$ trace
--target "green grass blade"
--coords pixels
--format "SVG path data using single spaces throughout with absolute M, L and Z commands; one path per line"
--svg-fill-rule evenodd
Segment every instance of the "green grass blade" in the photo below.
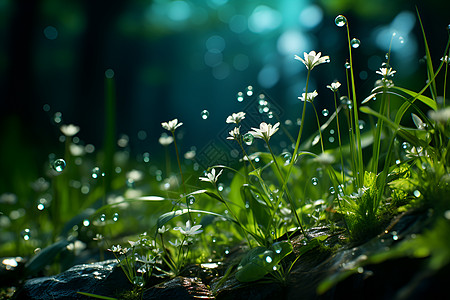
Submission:
M 90 297 L 99 299 L 112 300 L 117 300 L 117 298 L 115 298 L 104 296 L 94 294 L 85 292 L 78 292 L 80 291 L 76 292 L 81 295 L 87 296 Z
M 437 110 L 437 102 L 433 99 L 416 92 L 409 90 L 408 89 L 394 86 L 389 89 L 393 90 L 391 89 L 395 90 L 400 91 L 409 95 L 415 100 L 415 99 L 419 100 L 423 103 L 430 107 L 431 109 L 436 110 Z

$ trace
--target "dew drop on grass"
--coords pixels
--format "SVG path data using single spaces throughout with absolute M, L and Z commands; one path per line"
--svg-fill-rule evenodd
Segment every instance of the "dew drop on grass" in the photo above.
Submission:
M 329 115 L 329 111 L 327 109 L 323 109 L 322 111 L 322 115 L 325 117 L 327 117 Z
M 141 287 L 143 287 L 145 282 L 144 283 L 144 278 L 141 276 L 135 276 L 133 280 L 133 284 L 136 286 Z
M 209 111 L 207 110 L 203 110 L 201 113 L 201 118 L 205 120 L 206 119 L 209 117 Z
M 311 179 L 311 183 L 315 186 L 317 186 L 319 181 L 318 178 L 314 177 Z
M 194 196 L 192 195 L 188 195 L 190 196 L 187 196 L 186 200 L 188 205 L 192 205 L 194 204 L 196 200 Z
M 245 144 L 250 146 L 251 145 L 252 145 L 254 138 L 254 137 L 251 133 L 247 133 L 243 135 L 243 140 Z
M 105 214 L 101 214 L 100 219 L 101 222 L 105 222 L 106 218 L 106 215 Z
M 238 92 L 237 95 L 237 101 L 239 102 L 243 102 L 244 98 L 244 96 L 243 92 Z
M 114 214 L 112 220 L 115 222 L 117 222 L 119 218 L 119 214 L 117 212 L 115 213 Z
M 334 187 L 331 187 L 329 188 L 330 194 L 334 194 L 335 192 L 335 191 Z
M 349 62 L 346 62 L 344 66 L 345 66 L 346 69 L 350 69 L 351 66 Z
M 411 146 L 408 142 L 403 142 L 402 145 L 402 149 L 407 150 L 408 150 L 412 147 Z
M 351 44 L 352 48 L 356 48 L 355 49 L 359 47 L 361 43 L 359 39 L 355 38 L 353 38 L 350 43 L 350 46 Z
M 224 189 L 224 184 L 220 183 L 219 185 L 218 183 L 218 189 L 221 193 Z
M 148 152 L 144 152 L 146 153 L 143 153 L 143 160 L 146 164 L 147 163 L 150 161 L 150 154 Z
M 421 196 L 421 194 L 419 190 L 415 190 L 413 193 L 413 195 L 417 198 Z
M 347 24 L 347 20 L 345 16 L 341 15 L 338 15 L 335 19 L 335 23 L 338 27 L 342 27 L 346 25 Z
M 270 264 L 273 260 L 271 256 L 267 256 L 265 259 L 266 262 Z
M 361 120 L 358 120 L 359 128 L 360 130 L 364 129 L 365 125 L 365 121 Z
M 53 169 L 57 172 L 62 172 L 66 166 L 66 161 L 65 163 L 64 159 L 56 159 L 52 164 Z
M 86 220 L 83 220 L 83 226 L 88 227 L 90 225 L 90 221 L 88 219 L 84 219 Z
M 287 152 L 283 154 L 283 159 L 285 163 L 285 165 L 289 164 L 291 162 L 292 158 L 292 154 L 288 152 Z
M 329 133 L 333 135 L 335 133 L 334 129 L 332 129 L 328 132 L 331 132 Z
M 335 138 L 331 136 L 332 137 L 328 137 L 330 138 L 328 139 L 330 143 L 333 143 L 335 140 Z

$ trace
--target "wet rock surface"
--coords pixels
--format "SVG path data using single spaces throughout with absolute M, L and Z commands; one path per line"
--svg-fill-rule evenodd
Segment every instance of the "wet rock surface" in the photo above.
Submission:
M 388 250 L 419 233 L 428 226 L 426 214 L 405 214 L 393 220 L 383 233 L 361 244 L 341 244 L 343 237 L 341 233 L 332 234 L 327 227 L 314 228 L 309 231 L 310 238 L 326 235 L 328 237 L 323 243 L 331 248 L 317 247 L 304 253 L 296 262 L 285 282 L 281 283 L 265 279 L 256 282 L 242 283 L 231 276 L 225 280 L 221 280 L 231 261 L 236 262 L 239 255 L 243 255 L 246 251 L 243 247 L 237 254 L 214 267 L 206 267 L 202 265 L 194 265 L 186 269 L 182 276 L 160 282 L 144 290 L 143 299 L 216 299 L 220 300 L 261 299 L 437 299 L 448 299 L 446 290 L 450 277 L 450 265 L 437 272 L 431 272 L 425 268 L 427 258 L 415 258 L 403 257 L 395 258 L 379 263 L 372 263 L 367 260 L 373 254 Z M 31 279 L 26 282 L 17 294 L 17 299 L 90 299 L 76 292 L 81 291 L 104 296 L 117 297 L 124 291 L 131 290 L 132 286 L 114 260 L 76 266 L 56 276 Z M 304 236 L 298 235 L 292 239 L 294 252 L 289 259 L 293 260 L 304 245 Z M 318 287 L 324 280 L 334 276 L 340 278 L 318 295 Z M 335 245 L 340 245 L 336 251 L 329 250 Z

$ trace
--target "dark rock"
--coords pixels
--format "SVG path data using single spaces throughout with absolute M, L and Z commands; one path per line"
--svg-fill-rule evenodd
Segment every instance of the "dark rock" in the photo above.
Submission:
M 133 288 L 119 266 L 118 268 L 116 260 L 109 260 L 107 261 L 90 264 L 77 265 L 60 274 L 54 276 L 31 279 L 26 281 L 21 289 L 17 292 L 16 299 L 32 299 L 36 300 L 53 299 L 93 299 L 77 293 L 79 291 L 105 296 L 114 297 L 119 293 Z
M 207 287 L 199 278 L 177 277 L 171 280 L 157 285 L 145 291 L 143 295 L 143 299 L 147 300 L 168 299 L 186 300 L 191 299 L 215 299 L 211 292 Z

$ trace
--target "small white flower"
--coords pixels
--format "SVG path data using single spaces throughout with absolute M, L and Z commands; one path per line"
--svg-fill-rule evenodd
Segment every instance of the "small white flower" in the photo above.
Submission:
M 377 70 L 376 73 L 381 75 L 386 78 L 388 77 L 392 77 L 397 72 L 391 68 L 380 68 L 378 72 Z
M 432 110 L 428 112 L 429 117 L 435 121 L 441 123 L 448 123 L 450 119 L 450 106 L 445 108 L 435 111 Z
M 219 170 L 221 171 L 216 175 L 216 170 L 213 168 L 210 173 L 207 172 L 205 173 L 206 177 L 199 177 L 200 180 L 203 181 L 209 182 L 213 184 L 215 184 L 217 181 L 219 176 L 222 174 L 223 170 Z
M 162 127 L 167 130 L 172 132 L 174 131 L 183 124 L 182 122 L 178 123 L 178 119 L 173 119 L 173 120 L 166 122 L 161 123 Z
M 306 66 L 308 70 L 312 70 L 314 67 L 323 63 L 327 63 L 330 61 L 329 56 L 325 56 L 321 57 L 321 52 L 317 53 L 317 55 L 315 51 L 311 51 L 308 53 L 304 52 L 304 59 L 296 55 L 295 54 L 294 58 L 301 61 Z
M 182 243 L 177 239 L 176 238 L 175 242 L 169 241 L 170 244 L 175 247 L 179 247 L 183 245 L 183 246 L 187 246 L 188 245 L 187 241 L 183 241 L 183 243 Z
M 314 92 L 308 93 L 307 94 L 307 98 L 306 100 L 310 102 L 313 102 L 314 98 L 318 96 L 318 94 L 316 90 L 312 91 Z M 302 96 L 297 98 L 300 99 L 298 100 L 305 101 L 305 93 L 302 93 Z
M 61 131 L 65 136 L 70 137 L 75 135 L 79 132 L 80 128 L 81 127 L 71 124 L 67 125 L 62 125 L 60 128 Z
M 340 82 L 334 82 L 332 83 L 330 84 L 332 85 L 327 85 L 327 89 L 328 87 L 331 91 L 336 92 L 337 92 L 338 88 L 342 85 L 341 84 Z
M 77 256 L 86 248 L 86 244 L 84 242 L 77 240 L 75 242 L 71 243 L 70 244 L 66 246 L 67 250 L 71 251 Z
M 82 156 L 85 152 L 85 147 L 83 146 L 71 143 L 69 148 L 70 152 L 73 156 Z
M 447 56 L 442 57 L 440 60 L 447 64 L 449 64 L 450 63 L 450 59 L 449 56 L 445 55 Z
M 170 230 L 170 228 L 168 227 L 166 228 L 164 224 L 162 227 L 158 228 L 157 232 L 159 233 L 157 234 L 164 234 L 166 232 Z
M 227 139 L 232 140 L 239 140 L 240 134 L 240 128 L 238 127 L 236 127 L 231 131 L 229 133 L 230 136 L 227 137 Z
M 181 227 L 176 227 L 172 230 L 176 230 L 181 232 L 180 233 L 186 236 L 190 236 L 199 234 L 200 233 L 204 231 L 200 229 L 203 226 L 201 225 L 197 225 L 191 226 L 190 220 L 189 219 L 186 223 L 186 227 L 185 228 Z
M 278 131 L 280 123 L 278 122 L 274 125 L 268 124 L 264 122 L 262 122 L 259 129 L 257 128 L 253 128 L 252 126 L 253 131 L 249 131 L 248 133 L 252 134 L 255 138 L 259 138 L 264 140 L 267 142 L 269 141 L 270 137 Z
M 226 123 L 232 123 L 239 124 L 244 118 L 245 120 L 245 112 L 239 112 L 237 113 L 232 113 L 232 115 L 228 116 L 226 120 Z
M 159 143 L 163 146 L 167 146 L 171 144 L 174 140 L 173 136 L 170 136 L 165 133 L 163 133 L 159 139 Z

